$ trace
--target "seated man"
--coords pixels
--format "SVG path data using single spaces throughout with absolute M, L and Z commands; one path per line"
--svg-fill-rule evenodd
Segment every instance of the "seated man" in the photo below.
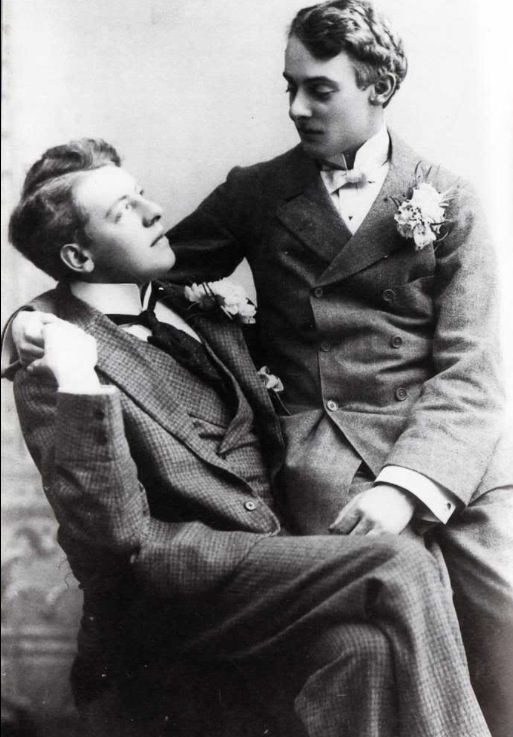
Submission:
M 275 692 L 290 691 L 298 721 L 294 733 L 320 737 L 351 735 L 362 737 L 481 737 L 489 734 L 471 688 L 454 610 L 435 559 L 419 542 L 388 534 L 377 539 L 355 536 L 289 536 L 273 504 L 272 487 L 282 459 L 282 438 L 270 400 L 250 359 L 237 320 L 215 307 L 205 312 L 186 299 L 182 289 L 158 283 L 174 265 L 174 255 L 163 233 L 160 208 L 149 200 L 121 164 L 116 151 L 103 141 L 86 139 L 48 150 L 29 172 L 9 229 L 14 246 L 58 282 L 57 288 L 31 302 L 28 333 L 40 330 L 34 363 L 14 368 L 14 391 L 24 437 L 43 478 L 43 486 L 60 525 L 59 540 L 84 591 L 84 612 L 74 673 L 76 700 L 92 734 L 154 735 L 177 734 L 170 714 L 182 708 L 169 677 L 177 663 L 235 664 L 242 669 L 270 664 Z

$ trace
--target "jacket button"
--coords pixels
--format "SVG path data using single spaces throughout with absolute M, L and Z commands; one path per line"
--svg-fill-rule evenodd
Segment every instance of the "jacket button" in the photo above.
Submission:
M 406 400 L 408 396 L 408 394 L 407 390 L 403 387 L 398 387 L 395 392 L 395 396 L 397 400 L 402 401 Z
M 248 501 L 244 503 L 244 505 L 245 509 L 249 511 L 253 511 L 257 508 L 257 504 L 255 502 L 251 501 Z
M 103 409 L 98 408 L 94 410 L 94 417 L 99 420 L 101 420 L 105 419 L 105 413 Z
M 336 401 L 332 400 L 328 400 L 326 404 L 327 409 L 331 411 L 336 411 L 338 408 L 338 404 Z
M 331 347 L 330 343 L 328 342 L 322 342 L 320 345 L 320 350 L 324 352 L 326 352 L 330 351 Z
M 390 303 L 394 301 L 395 297 L 395 293 L 393 289 L 385 289 L 382 294 L 383 300 L 388 303 Z
M 323 296 L 324 292 L 323 288 L 322 287 L 318 287 L 313 290 L 313 293 L 316 298 L 320 298 Z
M 397 335 L 398 336 L 394 336 L 391 338 L 390 345 L 394 348 L 398 348 L 403 344 L 403 340 L 402 337 Z

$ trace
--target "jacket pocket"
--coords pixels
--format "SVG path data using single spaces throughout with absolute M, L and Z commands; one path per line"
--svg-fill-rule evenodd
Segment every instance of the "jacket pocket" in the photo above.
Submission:
M 383 302 L 388 305 L 390 310 L 399 314 L 403 314 L 418 317 L 431 318 L 434 314 L 434 309 L 432 295 L 434 280 L 434 275 L 427 275 L 419 278 L 405 284 L 393 285 L 383 290 L 382 295 Z

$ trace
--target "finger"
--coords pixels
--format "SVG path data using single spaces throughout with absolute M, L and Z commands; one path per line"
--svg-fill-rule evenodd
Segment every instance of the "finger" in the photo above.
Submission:
M 40 318 L 41 322 L 44 324 L 49 324 L 55 322 L 60 322 L 61 320 L 55 314 L 42 312 L 38 312 L 34 314 L 37 314 Z
M 31 374 L 37 373 L 42 371 L 42 369 L 46 367 L 44 363 L 44 358 L 36 359 L 26 366 L 26 370 Z
M 341 521 L 348 516 L 353 516 L 356 512 L 359 518 L 359 512 L 357 513 L 357 507 L 358 497 L 355 497 L 341 509 L 332 525 L 332 526 L 336 525 L 338 526 Z
M 329 531 L 336 534 L 350 534 L 351 532 L 358 523 L 360 518 L 359 511 L 358 513 L 356 510 L 348 514 L 343 515 L 339 515 L 336 521 L 329 527 Z
M 369 537 L 376 537 L 380 536 L 384 534 L 390 534 L 391 531 L 386 531 L 383 527 L 379 526 L 372 526 L 365 534 Z M 393 533 L 391 534 L 395 534 L 397 533 Z
M 44 355 L 44 348 L 34 345 L 30 343 L 24 343 L 19 346 L 18 351 L 20 359 L 22 363 L 29 363 L 34 360 L 40 358 Z
M 352 535 L 358 535 L 362 536 L 370 534 L 373 528 L 372 522 L 368 518 L 360 517 L 360 518 L 349 534 Z

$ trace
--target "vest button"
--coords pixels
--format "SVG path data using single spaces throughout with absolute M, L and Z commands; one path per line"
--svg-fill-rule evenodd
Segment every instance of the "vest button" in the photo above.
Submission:
M 320 350 L 324 352 L 326 352 L 330 351 L 331 347 L 330 343 L 325 341 L 320 344 Z
M 328 400 L 326 404 L 327 409 L 331 411 L 336 411 L 338 408 L 338 404 L 336 401 L 332 400 Z
M 395 393 L 396 399 L 400 401 L 404 401 L 407 399 L 408 395 L 407 391 L 404 387 L 400 387 L 396 389 Z
M 322 287 L 318 287 L 313 290 L 313 293 L 316 298 L 320 298 L 323 296 L 324 292 L 323 288 Z
M 401 336 L 396 335 L 391 338 L 390 345 L 394 348 L 399 348 L 403 344 L 403 340 Z
M 253 511 L 257 508 L 257 504 L 255 502 L 251 501 L 248 501 L 244 503 L 244 505 L 245 509 L 249 511 Z
M 395 297 L 395 293 L 393 289 L 385 289 L 382 294 L 383 300 L 388 303 L 390 303 L 394 301 Z

